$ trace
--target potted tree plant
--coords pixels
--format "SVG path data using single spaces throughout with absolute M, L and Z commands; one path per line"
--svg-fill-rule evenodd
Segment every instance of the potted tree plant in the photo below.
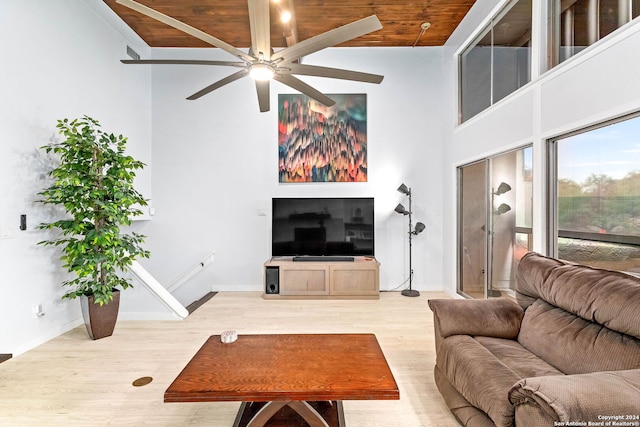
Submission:
M 143 163 L 125 154 L 127 138 L 106 133 L 102 130 L 98 121 L 87 116 L 72 120 L 58 120 L 57 129 L 65 140 L 40 147 L 47 152 L 59 156 L 60 162 L 50 173 L 54 183 L 39 193 L 44 204 L 61 206 L 66 213 L 65 217 L 49 223 L 41 223 L 39 229 L 56 229 L 60 232 L 53 238 L 38 243 L 62 247 L 63 267 L 75 275 L 62 283 L 70 289 L 61 297 L 69 299 L 80 297 L 83 315 L 89 336 L 94 340 L 112 335 L 117 317 L 120 295 L 119 288 L 125 289 L 133 286 L 128 278 L 121 273 L 138 257 L 148 257 L 150 253 L 142 248 L 145 236 L 134 232 L 124 233 L 122 228 L 131 225 L 132 217 L 142 214 L 139 206 L 147 206 L 147 201 L 133 186 L 135 171 L 144 167 Z

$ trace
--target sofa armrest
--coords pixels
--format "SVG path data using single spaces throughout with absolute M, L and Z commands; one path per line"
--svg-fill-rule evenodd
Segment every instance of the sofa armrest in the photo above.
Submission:
M 427 301 L 434 314 L 434 325 L 437 333 L 442 339 L 452 335 L 460 335 L 483 336 L 511 339 L 515 339 L 518 335 L 524 312 L 520 306 L 510 300 L 504 299 L 474 300 L 450 299 L 434 299 Z
M 571 375 L 528 378 L 518 381 L 509 392 L 509 400 L 515 406 L 517 422 L 519 412 L 523 414 L 536 414 L 538 420 L 528 419 L 526 425 L 534 425 L 541 420 L 562 422 L 566 425 L 571 422 L 597 423 L 611 421 L 623 421 L 631 424 L 612 424 L 616 425 L 640 425 L 640 369 L 621 371 L 610 371 Z

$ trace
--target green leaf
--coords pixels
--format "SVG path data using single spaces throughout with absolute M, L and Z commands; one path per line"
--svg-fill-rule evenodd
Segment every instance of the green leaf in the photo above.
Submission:
M 43 204 L 63 206 L 69 217 L 41 224 L 37 227 L 44 230 L 58 229 L 59 237 L 37 242 L 41 246 L 63 246 L 61 259 L 64 268 L 76 275 L 74 279 L 63 282 L 62 286 L 72 288 L 64 294 L 62 298 L 75 298 L 81 295 L 92 294 L 100 305 L 112 300 L 112 290 L 119 287 L 125 289 L 132 286 L 128 278 L 119 277 L 118 272 L 126 269 L 136 257 L 149 257 L 149 252 L 142 248 L 145 236 L 134 233 L 130 234 L 122 233 L 120 228 L 131 224 L 131 216 L 143 213 L 133 205 L 146 206 L 147 201 L 134 187 L 135 170 L 144 168 L 144 164 L 125 154 L 127 138 L 103 131 L 98 121 L 87 116 L 71 120 L 67 119 L 58 120 L 56 127 L 65 140 L 40 147 L 46 152 L 59 156 L 60 164 L 49 172 L 55 183 L 38 193 Z

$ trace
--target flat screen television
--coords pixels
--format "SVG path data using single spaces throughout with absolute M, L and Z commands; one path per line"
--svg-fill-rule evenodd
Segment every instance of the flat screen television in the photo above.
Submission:
M 293 256 L 374 256 L 374 198 L 272 198 L 272 257 Z

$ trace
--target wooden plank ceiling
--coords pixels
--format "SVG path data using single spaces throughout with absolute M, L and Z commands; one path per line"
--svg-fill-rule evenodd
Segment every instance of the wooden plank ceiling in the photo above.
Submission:
M 383 29 L 347 42 L 339 46 L 362 47 L 375 47 L 424 46 L 442 46 L 476 0 L 281 0 L 277 2 L 271 1 L 271 38 L 273 48 L 287 47 L 282 25 L 277 18 L 282 7 L 292 5 L 298 42 L 373 14 L 380 19 Z M 137 0 L 138 2 L 190 25 L 218 38 L 238 48 L 250 47 L 250 39 L 247 0 Z M 124 21 L 152 47 L 212 47 L 201 41 L 118 4 L 113 0 L 104 0 Z M 432 25 L 418 39 L 423 22 L 428 22 Z

